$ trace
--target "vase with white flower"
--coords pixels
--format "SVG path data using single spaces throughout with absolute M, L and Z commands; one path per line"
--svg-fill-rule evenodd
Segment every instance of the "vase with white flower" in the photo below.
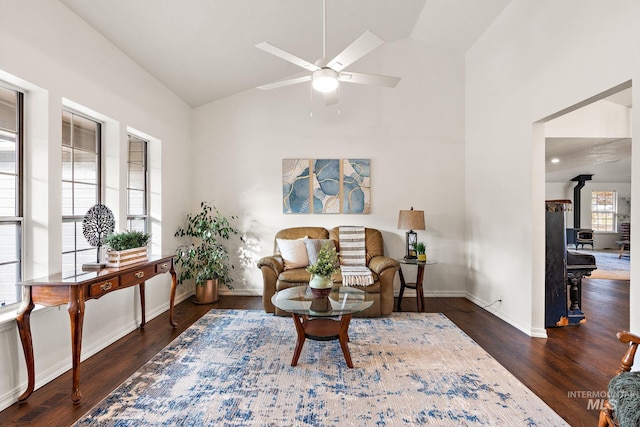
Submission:
M 335 248 L 328 243 L 324 243 L 318 253 L 318 257 L 316 262 L 308 266 L 306 269 L 311 275 L 309 286 L 311 288 L 313 295 L 317 297 L 328 296 L 331 291 L 333 284 L 331 277 L 338 269 L 339 267 L 338 255 Z

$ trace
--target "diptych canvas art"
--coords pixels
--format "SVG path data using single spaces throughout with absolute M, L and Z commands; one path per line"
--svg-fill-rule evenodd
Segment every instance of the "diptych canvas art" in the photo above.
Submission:
M 370 159 L 283 159 L 283 212 L 287 214 L 331 214 L 369 214 L 371 209 L 370 200 Z

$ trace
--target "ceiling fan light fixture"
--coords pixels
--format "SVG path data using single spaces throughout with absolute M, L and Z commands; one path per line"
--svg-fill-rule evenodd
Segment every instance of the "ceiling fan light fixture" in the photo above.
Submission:
M 338 86 L 338 73 L 330 68 L 322 68 L 313 72 L 312 86 L 316 91 L 325 93 L 334 91 Z

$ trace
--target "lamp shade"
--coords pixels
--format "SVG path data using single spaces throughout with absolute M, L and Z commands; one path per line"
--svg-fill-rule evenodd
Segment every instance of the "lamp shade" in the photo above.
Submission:
M 398 225 L 398 229 L 411 230 L 425 230 L 425 226 L 424 211 L 420 210 L 415 210 L 414 211 L 412 207 L 411 210 L 400 210 L 399 214 Z

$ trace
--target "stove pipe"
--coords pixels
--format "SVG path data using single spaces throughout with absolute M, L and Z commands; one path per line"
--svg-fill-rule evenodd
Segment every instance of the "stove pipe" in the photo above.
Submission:
M 580 224 L 581 208 L 580 210 L 581 202 L 580 191 L 584 186 L 586 181 L 590 181 L 593 175 L 582 174 L 584 175 L 579 175 L 573 178 L 571 181 L 577 181 L 578 183 L 574 188 L 573 208 L 574 210 L 574 221 L 573 228 L 578 229 L 580 228 Z

